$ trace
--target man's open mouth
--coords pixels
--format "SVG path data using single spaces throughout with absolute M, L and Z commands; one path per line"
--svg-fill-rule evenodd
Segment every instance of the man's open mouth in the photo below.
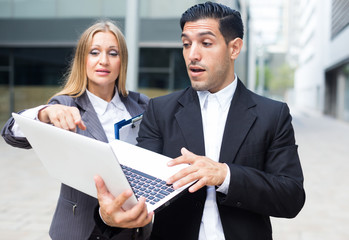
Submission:
M 195 72 L 201 72 L 205 71 L 205 69 L 199 68 L 195 68 L 191 67 L 190 70 L 190 71 Z

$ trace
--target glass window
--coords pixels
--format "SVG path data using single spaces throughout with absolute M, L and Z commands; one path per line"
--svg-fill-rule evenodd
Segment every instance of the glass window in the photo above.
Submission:
M 143 72 L 139 74 L 139 84 L 138 84 L 140 88 L 156 88 L 163 89 L 167 90 L 169 85 L 169 75 L 168 73 L 148 72 Z
M 168 68 L 169 66 L 169 59 L 170 49 L 164 48 L 142 48 L 140 51 L 140 67 L 146 67 L 161 68 L 159 67 Z
M 63 75 L 67 69 L 73 50 L 69 48 L 30 48 L 26 49 L 16 49 L 14 53 L 15 75 L 15 85 L 61 85 Z
M 190 82 L 186 67 L 185 62 L 183 58 L 182 49 L 174 49 L 173 53 L 174 63 L 174 89 L 176 90 L 183 89 L 189 86 L 190 84 Z
M 68 68 L 69 63 L 71 59 L 73 48 L 28 48 L 26 49 L 15 49 L 14 52 L 14 99 L 14 111 L 19 111 L 19 110 L 45 104 L 52 95 L 59 91 L 63 82 L 63 76 Z
M 71 48 L 29 48 L 25 49 L 0 49 L 0 62 L 8 65 L 0 67 L 0 108 L 1 122 L 7 119 L 10 115 L 10 111 L 18 111 L 23 109 L 45 104 L 50 97 L 57 92 L 58 92 L 62 84 L 63 75 L 66 71 L 71 58 L 73 49 Z M 13 94 L 11 96 L 9 78 L 10 73 L 9 62 L 8 62 L 10 50 L 12 51 L 14 64 L 13 68 L 14 84 Z
M 150 97 L 156 97 L 151 93 L 156 92 L 156 95 L 163 94 L 176 90 L 182 89 L 190 85 L 190 82 L 187 73 L 183 57 L 182 56 L 182 49 L 174 48 L 142 48 L 140 51 L 140 57 L 139 80 L 138 86 L 142 91 L 146 89 L 151 90 Z M 164 90 L 159 92 L 158 90 Z
M 5 48 L 7 49 L 3 48 L 2 50 L 0 47 L 0 67 L 9 66 L 9 56 L 10 52 L 9 49 Z

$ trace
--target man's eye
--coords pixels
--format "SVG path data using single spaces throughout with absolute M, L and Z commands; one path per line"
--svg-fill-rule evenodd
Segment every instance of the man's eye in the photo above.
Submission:
M 209 42 L 203 42 L 203 45 L 207 47 L 207 46 L 211 46 L 213 44 Z

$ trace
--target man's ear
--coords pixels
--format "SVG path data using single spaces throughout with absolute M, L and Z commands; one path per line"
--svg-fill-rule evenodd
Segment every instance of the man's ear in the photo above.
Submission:
M 230 56 L 232 60 L 236 60 L 243 46 L 243 40 L 240 38 L 236 38 L 232 40 L 231 40 L 228 45 L 230 52 Z

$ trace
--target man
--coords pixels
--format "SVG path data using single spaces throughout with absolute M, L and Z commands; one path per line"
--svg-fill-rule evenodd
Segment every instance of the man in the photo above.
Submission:
M 303 185 L 303 176 L 295 142 L 294 133 L 287 104 L 261 97 L 247 90 L 234 73 L 234 65 L 243 45 L 243 25 L 239 12 L 220 4 L 208 2 L 193 6 L 183 14 L 180 22 L 182 30 L 183 54 L 192 86 L 182 91 L 153 99 L 149 103 L 139 131 L 138 145 L 173 158 L 169 166 L 187 162 L 191 165 L 170 178 L 167 182 L 177 188 L 196 180 L 187 193 L 159 212 L 155 216 L 151 239 L 254 239 L 272 239 L 272 231 L 269 217 L 294 218 L 304 206 L 305 196 Z M 111 226 L 115 225 L 115 214 L 127 196 L 115 202 L 108 202 L 108 192 L 100 178 L 96 181 L 99 194 L 101 216 L 105 223 Z M 140 208 L 129 220 L 146 223 L 150 216 L 137 214 L 145 210 Z M 101 222 L 95 214 L 99 225 L 105 229 L 109 228 Z

